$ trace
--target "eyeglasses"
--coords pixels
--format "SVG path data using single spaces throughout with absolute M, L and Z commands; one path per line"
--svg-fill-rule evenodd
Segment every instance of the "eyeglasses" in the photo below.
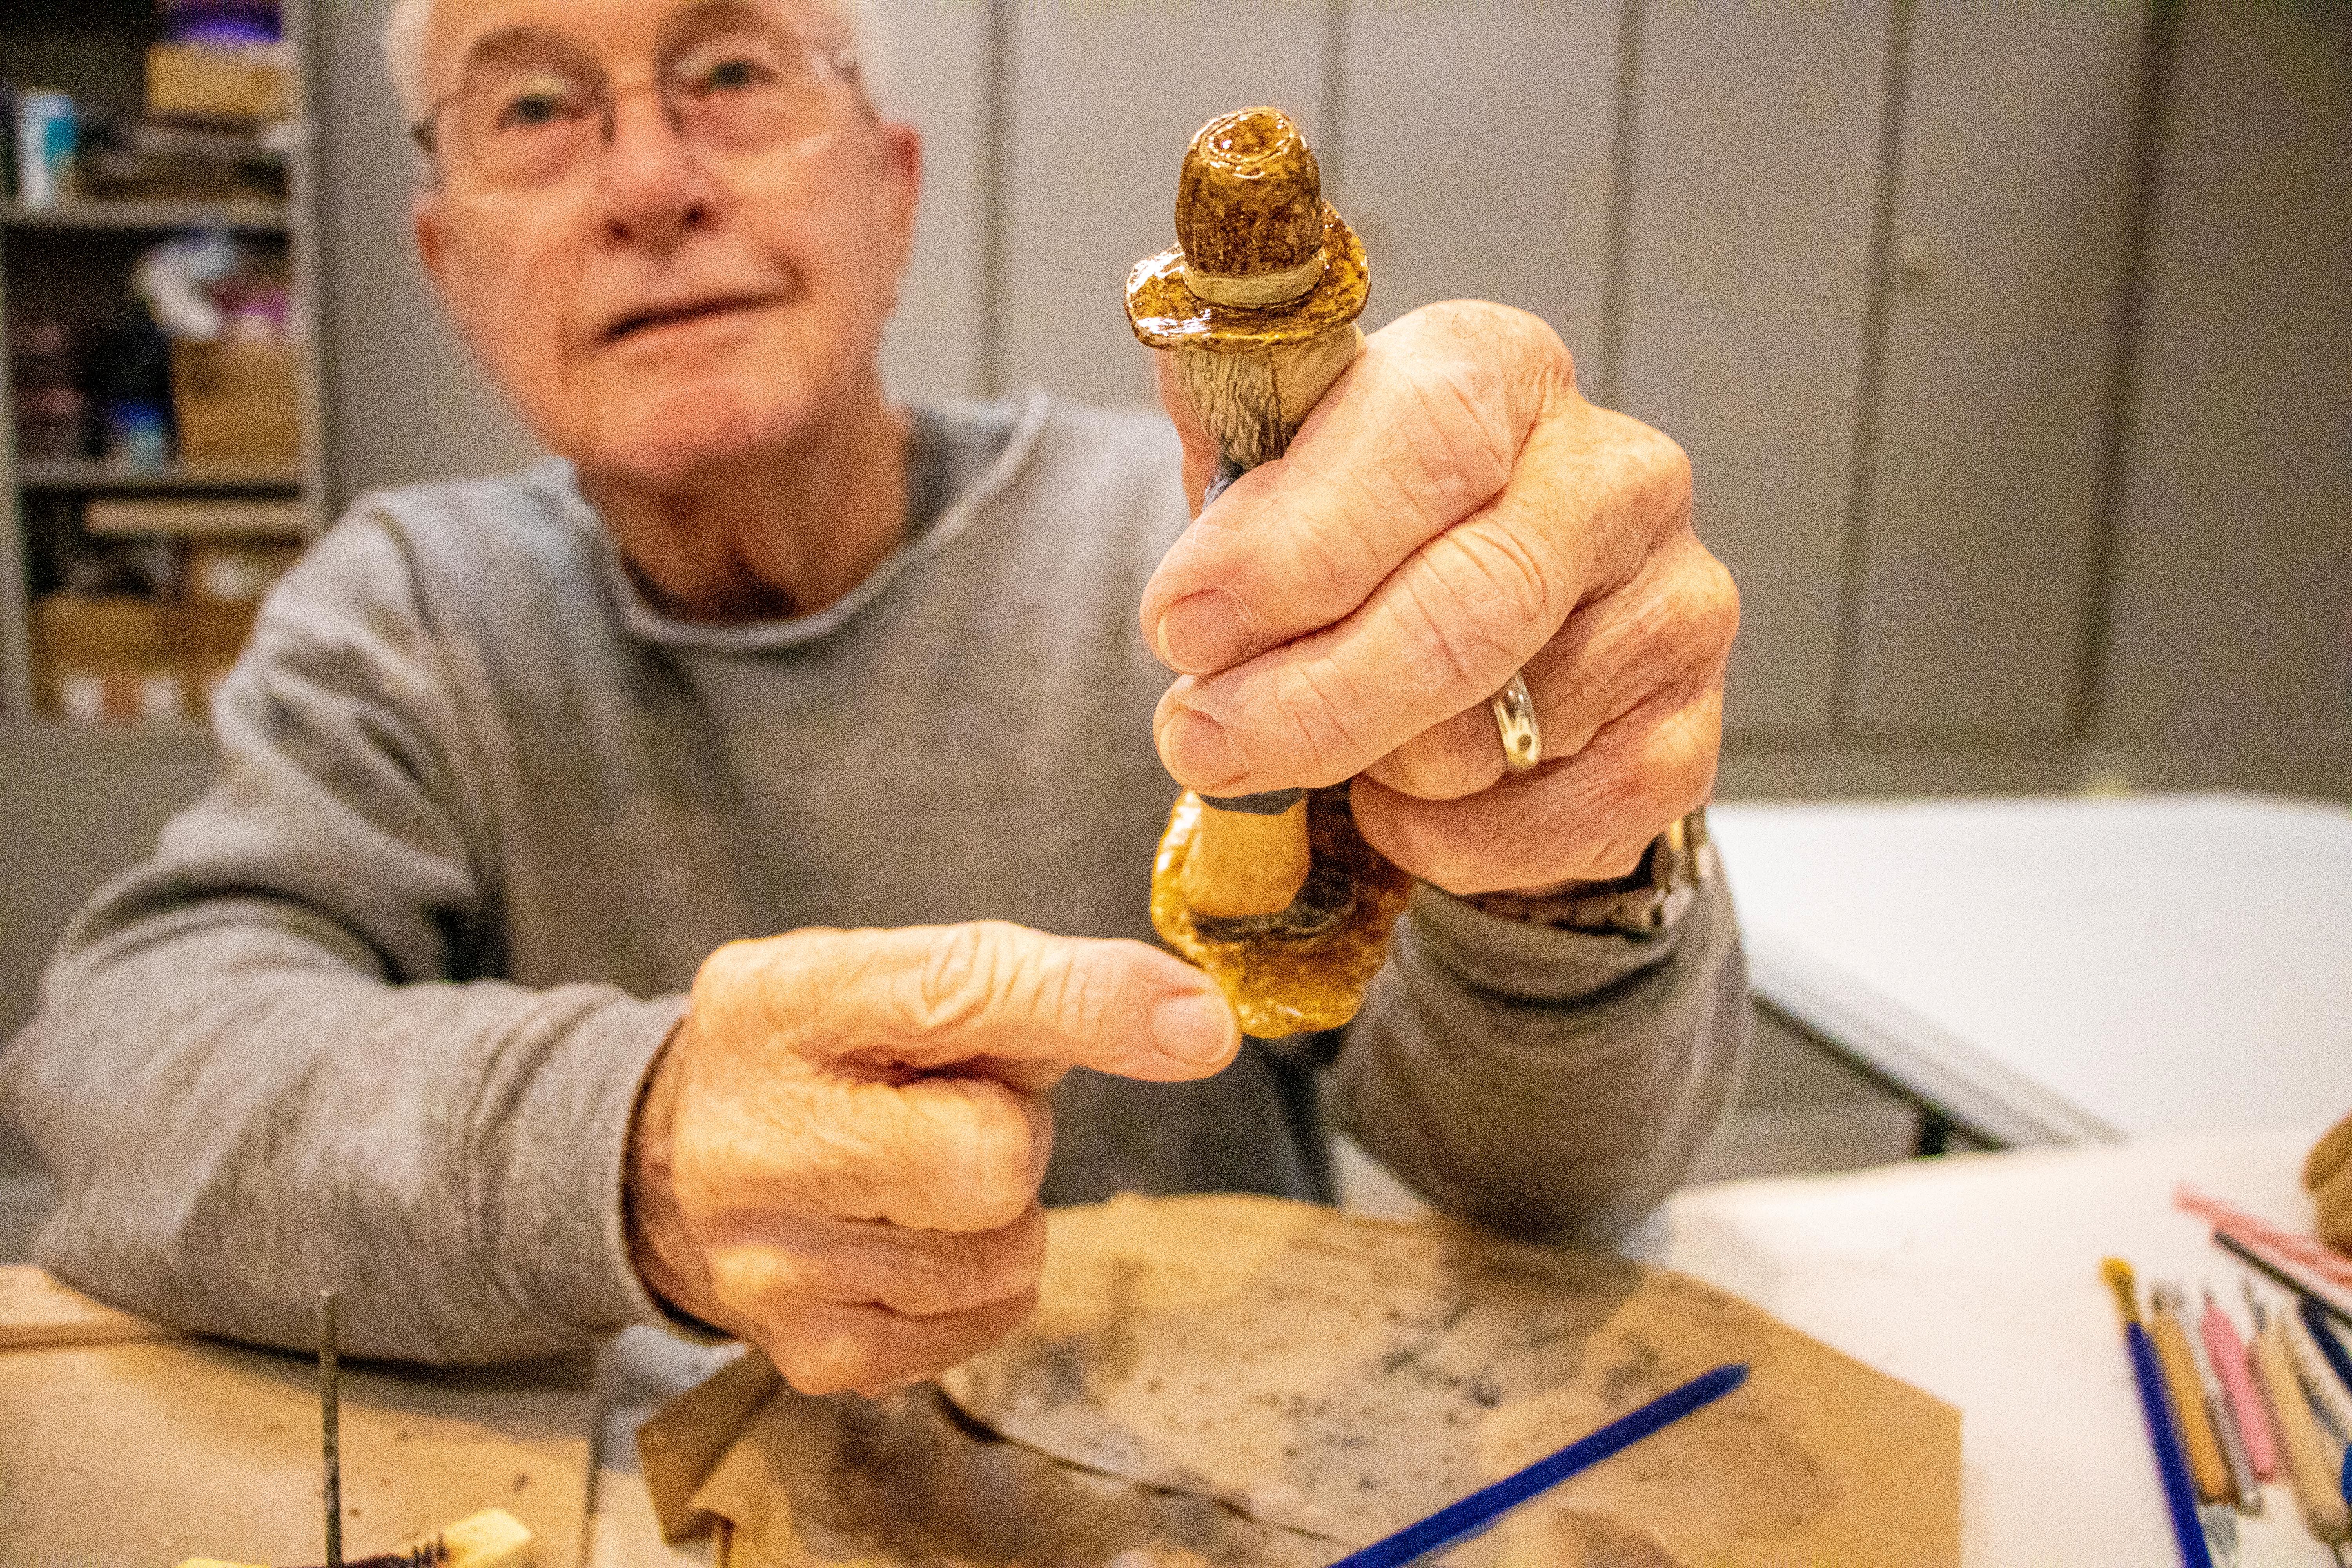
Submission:
M 445 174 L 502 188 L 530 188 L 553 184 L 590 164 L 613 141 L 619 99 L 649 89 L 656 90 L 673 130 L 697 147 L 727 153 L 811 149 L 853 115 L 866 111 L 853 50 L 740 21 L 687 42 L 668 53 L 651 81 L 615 90 L 601 64 L 576 44 L 549 34 L 520 31 L 494 37 L 478 47 L 465 81 L 411 129 L 411 136 Z

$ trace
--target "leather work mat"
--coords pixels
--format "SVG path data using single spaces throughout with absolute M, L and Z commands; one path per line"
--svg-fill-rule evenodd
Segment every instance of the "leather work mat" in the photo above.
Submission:
M 1515 1510 L 1492 1531 L 1434 1559 L 1467 1568 L 1790 1568 L 1889 1563 L 1938 1568 L 1959 1561 L 1958 1413 L 1691 1279 L 1603 1256 L 1516 1245 L 1444 1221 L 1385 1224 L 1273 1198 L 1126 1198 L 1053 1213 L 1040 1310 L 1021 1331 L 929 1387 L 878 1402 L 796 1395 L 753 1355 L 666 1407 L 639 1433 L 646 1479 L 672 1539 L 717 1527 L 721 1562 L 736 1568 L 961 1568 L 1096 1564 L 1119 1568 L 1310 1568 L 1370 1543 L 1727 1361 L 1750 1365 L 1744 1387 Z

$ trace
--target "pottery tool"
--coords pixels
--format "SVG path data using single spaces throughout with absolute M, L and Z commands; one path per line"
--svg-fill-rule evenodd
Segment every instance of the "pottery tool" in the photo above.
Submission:
M 1548 1457 L 1332 1564 L 1330 1568 L 1402 1568 L 1490 1529 L 1509 1510 L 1732 1392 L 1747 1381 L 1748 1366 L 1733 1363 L 1717 1367 Z
M 2309 1403 L 2339 1452 L 2352 1438 L 2352 1392 L 2340 1381 L 2299 1311 L 2279 1313 L 2279 1321 L 2299 1380 L 2303 1384 Z
M 346 1562 L 342 1554 L 339 1331 L 340 1291 L 330 1289 L 320 1292 L 319 1382 L 321 1421 L 326 1568 L 526 1568 L 532 1537 L 529 1530 L 502 1510 L 489 1508 L 472 1514 L 439 1532 L 392 1552 Z M 255 1568 L 217 1558 L 184 1559 L 177 1568 Z
M 2210 1551 L 2227 1565 L 2234 1565 L 2239 1547 L 2232 1505 L 2241 1500 L 2205 1401 L 2192 1345 L 2177 1306 L 2180 1297 L 2176 1288 L 2159 1285 L 2151 1289 L 2152 1311 L 2149 1331 L 2166 1382 L 2178 1433 L 2198 1497 L 2200 1525 Z
M 2152 1287 L 2148 1329 L 2164 1376 L 2182 1449 L 2200 1502 L 2218 1502 L 2231 1495 L 2231 1477 L 2210 1417 L 2203 1404 L 2201 1388 L 2189 1339 L 2173 1305 L 2177 1294 L 2168 1286 Z
M 2182 1183 L 2175 1191 L 2176 1206 L 2277 1254 L 2347 1291 L 2352 1291 L 2352 1259 L 2312 1235 L 2278 1226 Z
M 2228 1229 L 2218 1228 L 2211 1234 L 2215 1244 L 2294 1296 L 2312 1298 L 2338 1322 L 2352 1328 L 2352 1296 L 2329 1284 L 2324 1278 L 2306 1271 L 2285 1256 L 2268 1249 L 2261 1242 Z
M 2103 1259 L 2101 1272 L 2115 1294 L 2176 1542 L 2184 1568 L 2214 1568 L 2198 1512 L 2193 1485 L 2168 1411 L 2165 1380 L 2139 1311 L 2133 1272 L 2120 1258 Z
M 2318 1299 L 2339 1322 L 2352 1329 L 2352 1261 L 2313 1237 L 2278 1226 L 2183 1184 L 2175 1190 L 2175 1206 L 2210 1221 L 2215 1243 L 2291 1290 Z
M 318 1356 L 321 1409 L 326 1568 L 342 1568 L 340 1444 L 339 1291 L 330 1289 L 320 1292 L 320 1339 Z
M 2197 1357 L 2197 1383 L 2204 1393 L 2206 1414 L 2213 1422 L 2213 1436 L 2221 1439 L 2221 1457 L 2230 1469 L 2230 1489 L 2237 1497 L 2238 1514 L 2260 1514 L 2263 1510 L 2263 1485 L 2253 1474 L 2253 1456 L 2246 1452 L 2246 1433 L 2237 1430 L 2237 1419 L 2230 1411 L 2230 1400 L 2213 1366 L 2213 1354 L 2200 1340 L 2189 1340 L 2189 1353 Z
M 2248 1362 L 2244 1346 L 2233 1323 L 2207 1289 L 2204 1293 L 2205 1309 L 2200 1330 L 2213 1366 L 2226 1394 L 2231 1414 L 2251 1468 L 2257 1480 L 2267 1481 L 2276 1478 L 2277 1459 L 2273 1436 Z
M 2335 1375 L 2337 1384 L 2348 1393 L 2352 1393 L 2352 1358 L 2330 1324 L 2324 1308 L 2310 1297 L 2298 1298 L 2297 1313 L 2313 1342 Z
M 2250 1458 L 2210 1352 L 2200 1337 L 2183 1334 L 2194 1362 L 2194 1370 L 2204 1407 L 2228 1470 L 2235 1507 L 2251 1516 L 2263 1512 L 2264 1498 L 2252 1468 Z M 2175 1310 L 2186 1325 L 2187 1308 L 2177 1289 L 2174 1293 Z
M 2332 1545 L 2352 1541 L 2352 1511 L 2342 1494 L 2340 1469 L 2303 1393 L 2285 1339 L 2283 1321 L 2273 1321 L 2249 1289 L 2249 1298 L 2258 1326 L 2252 1347 L 2252 1363 L 2284 1450 L 2285 1468 L 2309 1528 L 2320 1540 Z
M 1150 348 L 1172 353 L 1178 385 L 1221 456 L 1204 507 L 1244 472 L 1282 458 L 1308 413 L 1364 347 L 1356 321 L 1369 295 L 1369 273 L 1361 243 L 1322 195 L 1318 165 L 1295 124 L 1278 110 L 1254 108 L 1218 117 L 1195 134 L 1180 167 L 1175 208 L 1176 247 L 1136 264 L 1127 284 L 1127 311 L 1133 334 Z M 1218 980 L 1245 1032 L 1263 1037 L 1338 1027 L 1352 1018 L 1386 953 L 1389 934 L 1412 881 L 1360 838 L 1340 782 L 1225 798 L 1184 792 L 1172 811 L 1153 865 L 1150 912 L 1156 931 L 1180 953 Z

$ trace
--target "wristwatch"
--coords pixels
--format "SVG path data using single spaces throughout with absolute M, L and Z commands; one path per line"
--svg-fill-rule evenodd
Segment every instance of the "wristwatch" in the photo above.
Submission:
M 1587 883 L 1561 893 L 1533 899 L 1508 893 L 1478 894 L 1465 900 L 1488 913 L 1506 919 L 1580 931 L 1640 936 L 1656 935 L 1672 928 L 1696 900 L 1699 888 L 1717 873 L 1717 855 L 1707 837 L 1704 808 L 1679 818 L 1650 843 L 1634 872 L 1610 881 Z

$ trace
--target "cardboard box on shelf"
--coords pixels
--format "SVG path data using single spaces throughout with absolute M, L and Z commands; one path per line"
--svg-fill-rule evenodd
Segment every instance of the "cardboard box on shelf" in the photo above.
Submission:
M 292 345 L 281 341 L 225 341 L 216 342 L 178 342 L 172 346 L 172 378 L 182 461 L 188 463 L 295 463 L 299 456 L 295 359 Z
M 64 591 L 45 595 L 34 606 L 36 682 L 42 710 L 68 722 L 92 724 L 203 718 L 217 683 L 236 663 L 252 635 L 261 599 L 300 554 L 299 543 L 264 540 L 220 539 L 184 542 L 150 540 L 176 563 L 148 592 Z
M 282 45 L 225 46 L 195 43 L 159 43 L 150 47 L 146 61 L 146 112 L 158 119 L 249 124 L 282 121 L 289 113 L 288 76 Z
M 257 617 L 257 603 L 191 602 L 182 606 L 177 618 L 180 668 L 184 673 L 187 700 L 192 715 L 201 718 L 207 712 L 214 691 L 239 658 L 251 635 Z
M 178 622 L 179 661 L 187 677 L 191 705 L 199 717 L 208 710 L 214 690 L 239 658 L 253 631 L 262 597 L 299 555 L 298 545 L 217 542 L 194 544 L 189 548 Z
M 38 686 L 43 705 L 54 716 L 76 723 L 169 721 L 185 714 L 187 684 L 176 656 L 173 616 L 169 606 L 127 595 L 91 595 L 65 592 L 45 595 L 35 606 Z
M 192 606 L 235 608 L 248 617 L 273 584 L 291 566 L 299 552 L 298 546 L 246 542 L 206 542 L 190 546 L 183 589 L 185 602 Z

